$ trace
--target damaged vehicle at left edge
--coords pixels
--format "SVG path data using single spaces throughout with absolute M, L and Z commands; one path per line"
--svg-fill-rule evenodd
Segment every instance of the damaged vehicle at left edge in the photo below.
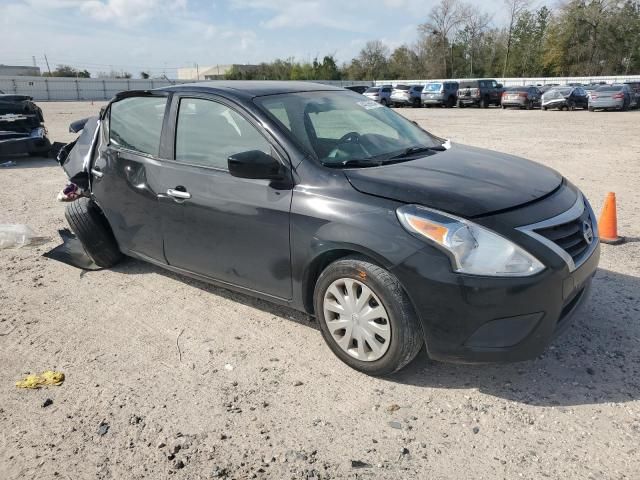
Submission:
M 33 98 L 25 95 L 6 94 L 0 93 L 0 156 L 8 155 L 27 154 L 31 156 L 47 155 L 53 146 L 47 136 L 47 131 L 44 125 L 44 118 L 41 109 L 33 102 Z

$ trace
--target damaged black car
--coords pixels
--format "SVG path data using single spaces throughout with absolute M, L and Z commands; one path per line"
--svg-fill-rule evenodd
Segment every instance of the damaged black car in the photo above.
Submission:
M 60 195 L 67 204 L 66 218 L 90 257 L 100 267 L 111 267 L 126 254 L 169 270 L 315 315 L 327 346 L 347 365 L 371 375 L 391 374 L 409 363 L 423 347 L 431 359 L 456 362 L 499 362 L 536 358 L 566 326 L 587 297 L 601 250 L 594 213 L 580 190 L 558 172 L 519 157 L 457 144 L 435 136 L 393 111 L 359 94 L 330 86 L 299 82 L 233 82 L 193 84 L 119 94 L 99 115 L 74 125 L 83 131 L 75 144 L 61 152 L 60 160 L 72 183 Z
M 5 94 L 0 92 L 0 156 L 9 155 L 27 154 L 31 156 L 47 155 L 51 148 L 51 144 L 47 136 L 47 131 L 44 125 L 44 118 L 41 109 L 33 102 L 33 98 L 25 95 Z

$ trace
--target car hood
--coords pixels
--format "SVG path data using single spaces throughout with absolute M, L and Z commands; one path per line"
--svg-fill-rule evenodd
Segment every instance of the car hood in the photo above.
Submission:
M 360 192 L 406 203 L 415 203 L 464 217 L 475 217 L 511 208 L 534 201 L 549 194 L 558 188 L 563 180 L 561 175 L 553 170 L 523 158 L 488 150 L 454 144 L 450 149 L 421 158 L 397 164 L 369 168 L 349 169 L 344 172 L 350 183 Z

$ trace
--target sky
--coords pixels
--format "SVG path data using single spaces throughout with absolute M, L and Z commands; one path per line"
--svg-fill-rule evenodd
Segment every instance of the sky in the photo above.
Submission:
M 45 53 L 53 70 L 57 64 L 65 64 L 93 72 L 117 70 L 131 72 L 136 78 L 142 70 L 175 78 L 177 68 L 235 63 L 246 64 L 291 57 L 305 62 L 331 53 L 341 62 L 347 62 L 356 55 L 368 40 L 381 40 L 391 48 L 416 41 L 417 25 L 425 20 L 435 0 L 209 0 L 0 0 L 0 64 L 17 65 L 31 65 L 33 55 L 38 65 L 45 72 Z M 492 15 L 494 24 L 498 25 L 505 20 L 502 0 L 473 1 Z

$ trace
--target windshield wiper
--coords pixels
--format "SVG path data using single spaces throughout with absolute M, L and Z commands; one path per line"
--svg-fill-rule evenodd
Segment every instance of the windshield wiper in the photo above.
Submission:
M 417 154 L 425 152 L 434 151 L 445 151 L 446 149 L 443 145 L 439 146 L 431 146 L 431 147 L 420 145 L 415 145 L 417 146 L 412 146 L 405 149 L 400 153 L 396 155 L 390 157 L 384 162 L 391 161 L 411 157 Z
M 380 166 L 384 163 L 378 160 L 366 159 L 349 159 L 341 162 L 322 162 L 326 167 L 337 168 L 362 167 Z

